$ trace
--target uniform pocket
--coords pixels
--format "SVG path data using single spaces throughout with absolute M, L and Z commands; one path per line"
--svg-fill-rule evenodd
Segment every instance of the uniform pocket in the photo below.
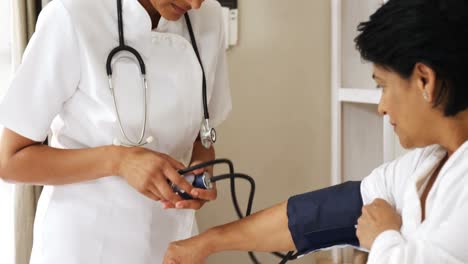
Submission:
M 151 245 L 151 242 L 152 202 L 143 197 L 136 197 L 133 207 L 125 207 L 115 204 L 104 213 L 99 220 L 103 233 L 102 259 L 102 263 L 122 264 L 133 263 L 151 263 L 151 251 L 154 250 Z
M 92 264 L 101 264 L 102 242 L 102 237 L 99 231 L 99 227 L 95 226 L 97 213 L 96 208 L 86 206 L 78 201 L 64 201 L 60 199 L 53 199 L 49 205 L 47 215 L 43 224 L 42 236 L 43 234 L 42 260 L 37 263 L 58 264 L 66 263 L 69 264 L 79 264 L 83 263 Z

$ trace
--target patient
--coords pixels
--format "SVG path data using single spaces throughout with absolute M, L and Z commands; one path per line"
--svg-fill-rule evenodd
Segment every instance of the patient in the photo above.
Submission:
M 210 254 L 228 250 L 249 251 L 285 251 L 296 250 L 303 254 L 330 246 L 348 244 L 370 249 L 368 263 L 468 263 L 468 253 L 466 220 L 468 215 L 468 3 L 464 0 L 390 0 L 371 16 L 369 21 L 360 24 L 356 45 L 363 58 L 374 64 L 373 79 L 383 91 L 378 108 L 380 114 L 388 116 L 403 147 L 414 149 L 401 158 L 377 168 L 361 182 L 347 184 L 292 197 L 287 201 L 241 220 L 213 228 L 193 238 L 172 243 L 166 253 L 164 263 L 203 263 Z

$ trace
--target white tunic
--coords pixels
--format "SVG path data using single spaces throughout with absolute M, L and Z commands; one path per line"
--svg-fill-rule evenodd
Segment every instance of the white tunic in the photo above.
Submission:
M 412 151 L 398 160 L 384 165 L 373 171 L 371 175 L 364 180 L 361 186 L 361 191 L 365 205 L 380 197 L 393 205 L 402 216 L 403 225 L 400 231 L 385 231 L 377 237 L 371 249 L 368 264 L 417 264 L 468 263 L 468 229 L 465 225 L 468 217 L 468 140 L 450 157 L 441 170 L 426 200 L 426 219 L 422 222 L 420 198 L 421 188 L 445 156 L 447 152 L 441 147 L 436 145 Z
M 105 62 L 110 51 L 118 45 L 116 0 L 54 0 L 42 11 L 34 34 L 9 90 L 0 105 L 0 124 L 34 141 L 42 141 L 52 132 L 52 147 L 74 149 L 111 145 L 115 137 L 121 138 L 105 69 Z M 132 188 L 120 177 L 110 175 L 98 180 L 62 186 L 46 186 L 39 202 L 35 225 L 34 243 L 31 264 L 161 263 L 164 252 L 169 242 L 189 237 L 194 223 L 194 212 L 185 210 L 163 210 L 160 204 L 145 197 Z M 124 27 L 126 43 L 138 50 L 146 63 L 148 84 L 148 123 L 146 136 L 153 136 L 156 140 L 145 147 L 168 154 L 186 164 L 190 161 L 193 144 L 202 123 L 202 78 L 201 69 L 191 45 L 184 18 L 174 22 L 161 19 L 157 31 L 152 31 L 150 17 L 137 0 L 123 0 Z M 227 77 L 221 9 L 219 3 L 214 0 L 206 0 L 201 9 L 189 12 L 206 73 L 210 116 L 212 125 L 217 127 L 232 109 Z M 124 128 L 132 139 L 137 139 L 143 122 L 143 92 L 138 65 L 124 58 L 114 66 L 114 76 L 117 101 Z

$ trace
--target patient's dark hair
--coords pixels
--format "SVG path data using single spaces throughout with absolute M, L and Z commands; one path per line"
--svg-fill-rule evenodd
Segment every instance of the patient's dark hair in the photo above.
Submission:
M 390 0 L 371 16 L 369 21 L 361 23 L 358 27 L 359 35 L 355 40 L 357 48 L 364 59 L 395 72 L 405 79 L 410 77 L 416 63 L 423 63 L 433 69 L 436 73 L 438 81 L 442 84 L 436 95 L 434 107 L 442 105 L 446 116 L 453 116 L 468 108 L 468 86 L 466 82 L 468 75 L 468 0 Z

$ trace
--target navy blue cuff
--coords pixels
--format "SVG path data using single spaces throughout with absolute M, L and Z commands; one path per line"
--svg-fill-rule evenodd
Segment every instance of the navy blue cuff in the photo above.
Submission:
M 288 201 L 287 209 L 288 221 L 288 226 L 297 250 L 300 255 L 305 254 L 317 250 L 339 245 L 348 245 L 359 246 L 359 242 L 356 236 L 356 231 L 355 226 L 360 215 L 363 204 L 360 188 L 361 182 L 347 182 L 342 184 L 311 192 L 291 197 Z

